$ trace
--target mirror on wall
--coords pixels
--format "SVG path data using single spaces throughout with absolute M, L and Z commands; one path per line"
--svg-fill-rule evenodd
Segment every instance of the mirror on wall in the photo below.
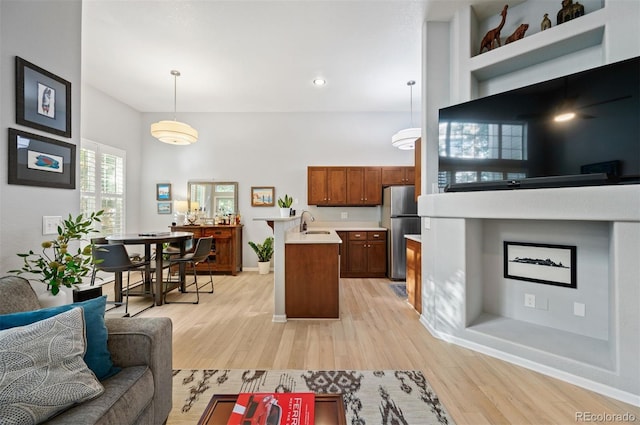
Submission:
M 203 218 L 212 218 L 217 215 L 228 215 L 238 213 L 238 182 L 201 181 L 188 181 L 188 207 L 190 212 L 198 211 Z

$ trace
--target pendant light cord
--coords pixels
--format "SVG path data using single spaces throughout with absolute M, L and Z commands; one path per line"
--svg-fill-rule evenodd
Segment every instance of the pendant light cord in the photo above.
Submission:
M 172 70 L 170 74 L 174 76 L 174 121 L 177 121 L 177 77 L 180 76 L 180 72 L 176 70 Z

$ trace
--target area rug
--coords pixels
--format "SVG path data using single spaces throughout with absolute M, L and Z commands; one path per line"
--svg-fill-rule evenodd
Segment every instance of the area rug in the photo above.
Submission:
M 233 394 L 241 392 L 313 392 L 317 394 L 339 393 L 343 395 L 348 425 L 402 425 L 455 424 L 426 380 L 421 371 L 403 370 L 357 371 L 336 370 L 330 371 L 290 370 L 242 370 L 236 369 L 214 370 L 185 370 L 173 370 L 173 408 L 167 422 L 168 425 L 185 424 L 196 424 L 214 394 Z
M 392 283 L 390 284 L 391 288 L 398 297 L 406 299 L 408 297 L 406 289 L 406 282 L 402 282 L 400 283 Z

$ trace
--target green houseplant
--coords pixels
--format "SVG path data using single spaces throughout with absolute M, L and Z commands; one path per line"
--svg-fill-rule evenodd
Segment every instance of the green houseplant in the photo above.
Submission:
M 88 275 L 92 269 L 92 248 L 90 243 L 83 247 L 79 247 L 75 253 L 71 252 L 69 244 L 73 241 L 87 241 L 87 235 L 98 232 L 93 226 L 100 221 L 104 211 L 100 210 L 87 216 L 81 214 L 74 218 L 70 215 L 57 228 L 58 235 L 56 239 L 43 241 L 41 245 L 43 253 L 35 253 L 32 249 L 27 253 L 17 253 L 19 257 L 23 258 L 23 265 L 21 269 L 8 271 L 17 274 L 28 273 L 39 276 L 37 280 L 47 285 L 47 290 L 53 295 L 58 295 L 61 285 L 70 288 L 82 282 L 82 278 Z
M 262 244 L 257 244 L 252 241 L 247 242 L 258 256 L 258 268 L 260 274 L 267 274 L 269 271 L 270 263 L 273 253 L 273 245 L 274 237 L 267 237 Z
M 279 198 L 277 202 L 279 207 L 280 207 L 280 213 L 281 217 L 289 217 L 290 213 L 290 208 L 293 202 L 293 198 L 285 194 L 284 198 Z

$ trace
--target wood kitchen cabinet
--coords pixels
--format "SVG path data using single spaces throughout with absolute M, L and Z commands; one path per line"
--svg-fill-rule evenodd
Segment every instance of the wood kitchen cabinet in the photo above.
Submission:
M 381 174 L 382 186 L 397 185 L 411 185 L 415 184 L 415 167 L 411 166 L 400 166 L 396 167 L 381 167 Z
M 308 205 L 319 205 L 328 206 L 333 205 L 337 206 L 342 205 L 346 205 L 347 201 L 346 197 L 347 171 L 346 167 L 314 167 L 308 167 L 308 174 L 307 178 L 308 186 Z
M 346 177 L 347 199 L 346 204 L 357 206 L 373 206 L 382 204 L 381 177 L 381 167 L 348 167 Z
M 422 275 L 421 277 L 421 243 L 412 239 L 406 239 L 406 288 L 408 297 L 408 301 L 418 313 L 421 313 L 422 308 L 421 291 Z
M 209 258 L 212 272 L 235 275 L 242 270 L 242 225 L 185 225 L 183 226 L 172 226 L 171 231 L 185 231 L 194 233 L 194 247 L 198 238 L 210 236 L 213 238 L 212 249 Z M 206 263 L 201 263 L 196 266 L 197 273 L 208 273 L 208 267 Z
M 347 258 L 341 258 L 341 277 L 385 277 L 387 268 L 386 247 L 386 231 L 349 231 L 347 232 L 340 232 L 339 235 L 343 233 L 345 237 L 341 236 L 344 245 L 342 254 Z

